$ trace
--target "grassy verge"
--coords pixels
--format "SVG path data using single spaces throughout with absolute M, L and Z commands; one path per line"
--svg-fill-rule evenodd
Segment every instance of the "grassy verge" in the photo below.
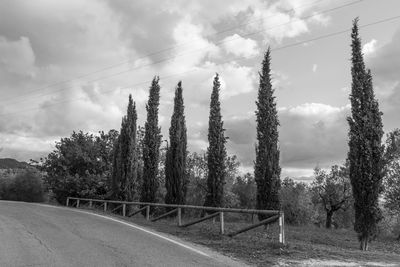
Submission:
M 241 234 L 233 238 L 219 235 L 219 222 L 207 221 L 185 228 L 176 227 L 176 220 L 172 218 L 153 222 L 146 221 L 140 214 L 132 218 L 123 218 L 137 224 L 151 228 L 160 232 L 171 234 L 188 241 L 209 247 L 225 255 L 259 266 L 385 266 L 400 266 L 400 243 L 396 241 L 394 237 L 379 238 L 371 243 L 370 251 L 364 253 L 358 249 L 357 237 L 354 231 L 346 229 L 326 229 L 313 226 L 286 226 L 286 245 L 280 245 L 278 241 L 278 227 L 276 223 L 266 228 L 260 227 Z M 234 222 L 227 221 L 225 225 L 226 232 L 228 233 L 249 225 L 249 222 L 238 221 Z M 191 220 L 190 218 L 185 218 L 184 222 Z

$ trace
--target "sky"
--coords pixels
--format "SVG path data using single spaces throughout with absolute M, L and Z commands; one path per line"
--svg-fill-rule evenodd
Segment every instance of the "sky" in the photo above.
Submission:
M 334 164 L 343 164 L 348 150 L 347 139 L 348 125 L 346 119 L 350 111 L 349 95 L 351 86 L 350 61 L 350 30 L 353 18 L 358 17 L 366 65 L 372 70 L 375 93 L 383 113 L 384 129 L 386 133 L 400 126 L 399 114 L 400 110 L 400 17 L 400 1 L 396 0 L 267 0 L 168 0 L 164 1 L 92 0 L 88 1 L 74 0 L 1 0 L 0 5 L 0 158 L 9 157 L 24 161 L 44 157 L 55 148 L 55 142 L 77 130 L 93 133 L 120 128 L 122 116 L 126 113 L 128 95 L 132 94 L 137 106 L 139 125 L 143 125 L 146 118 L 145 107 L 152 78 L 156 75 L 160 76 L 161 92 L 159 119 L 164 139 L 168 139 L 168 130 L 172 113 L 174 91 L 178 81 L 182 80 L 188 136 L 188 147 L 191 152 L 204 152 L 208 146 L 207 135 L 210 96 L 214 74 L 219 73 L 222 85 L 221 92 L 222 114 L 226 131 L 228 153 L 237 155 L 243 172 L 253 170 L 256 140 L 255 107 L 259 78 L 258 74 L 265 51 L 270 46 L 272 75 L 280 123 L 279 134 L 281 156 L 282 178 L 287 176 L 306 181 L 311 179 L 314 167 L 328 168 Z

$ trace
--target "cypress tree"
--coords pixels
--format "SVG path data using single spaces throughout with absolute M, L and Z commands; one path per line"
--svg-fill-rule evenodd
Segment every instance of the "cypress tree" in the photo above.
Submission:
M 254 174 L 257 185 L 257 209 L 267 209 L 276 210 L 280 209 L 279 193 L 280 185 L 280 175 L 281 169 L 279 163 L 280 152 L 278 146 L 278 130 L 277 128 L 279 124 L 274 93 L 271 82 L 270 55 L 269 47 L 262 62 L 262 69 L 259 75 L 259 82 L 258 99 L 256 102 L 257 108 L 256 112 L 257 130 L 257 134 L 256 157 Z M 265 219 L 266 215 L 258 214 L 259 220 Z
M 358 17 L 353 22 L 352 35 L 351 33 L 352 43 L 352 65 L 351 69 L 352 77 L 352 88 L 350 97 L 351 105 L 351 117 L 348 117 L 349 128 L 349 148 L 348 157 L 350 165 L 350 178 L 354 197 L 355 219 L 354 229 L 358 234 L 361 250 L 368 250 L 368 242 L 376 235 L 377 229 L 377 224 L 382 217 L 378 204 L 379 194 L 382 188 L 383 168 L 383 147 L 381 140 L 383 135 L 382 114 L 379 110 L 379 105 L 374 95 L 372 81 L 372 76 L 370 71 L 366 69 L 363 58 L 361 46 L 361 42 L 358 31 Z
M 186 179 L 187 134 L 184 112 L 184 106 L 182 94 L 182 87 L 181 82 L 179 82 L 175 91 L 174 108 L 173 114 L 171 118 L 171 124 L 169 132 L 170 141 L 166 156 L 165 177 L 166 194 L 165 199 L 165 203 L 170 204 L 185 204 L 186 188 L 187 184 Z
M 136 137 L 136 127 L 137 117 L 136 108 L 131 95 L 129 95 L 129 101 L 127 111 L 127 115 L 122 118 L 121 131 L 114 148 L 113 170 L 112 181 L 113 198 L 130 201 L 137 199 L 138 193 L 138 186 L 139 184 L 137 170 L 137 160 Z
M 155 202 L 156 198 L 156 193 L 159 185 L 157 179 L 159 159 L 159 150 L 161 142 L 161 130 L 158 124 L 158 117 L 160 93 L 159 77 L 155 76 L 150 87 L 149 99 L 146 106 L 147 114 L 147 120 L 145 123 L 145 131 L 143 143 L 143 177 L 141 195 L 141 202 Z
M 226 147 L 225 149 L 226 138 L 224 135 L 224 131 L 219 98 L 220 85 L 218 73 L 216 75 L 213 84 L 213 88 L 211 96 L 209 120 L 208 136 L 209 146 L 207 152 L 207 164 L 208 168 L 207 187 L 207 192 L 204 206 L 210 206 L 219 207 L 223 205 L 223 189 L 225 181 L 226 171 Z

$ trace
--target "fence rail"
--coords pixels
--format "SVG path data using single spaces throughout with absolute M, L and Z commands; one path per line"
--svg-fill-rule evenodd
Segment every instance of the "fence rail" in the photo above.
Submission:
M 84 202 L 88 203 L 89 207 L 93 209 L 95 203 L 102 203 L 99 207 L 103 207 L 105 213 L 110 205 L 111 204 L 119 204 L 111 212 L 118 210 L 122 210 L 122 216 L 128 216 L 130 217 L 145 210 L 146 220 L 156 221 L 175 213 L 177 214 L 178 227 L 186 227 L 218 216 L 220 220 L 220 233 L 225 235 L 224 217 L 224 213 L 234 213 L 257 214 L 269 215 L 269 217 L 264 220 L 231 233 L 227 235 L 231 237 L 263 225 L 269 224 L 278 221 L 279 223 L 279 243 L 285 244 L 284 214 L 282 211 L 276 210 L 239 209 L 235 208 L 210 207 L 189 205 L 168 204 L 160 203 L 136 202 L 131 202 L 111 200 L 105 200 L 81 198 L 71 197 L 67 197 L 66 206 L 75 207 L 79 208 L 80 204 Z M 182 209 L 193 209 L 213 212 L 212 214 L 182 225 Z M 162 215 L 160 215 L 156 218 L 150 219 L 150 207 L 160 207 L 173 208 Z M 140 209 L 130 214 L 126 214 L 126 206 L 139 206 Z

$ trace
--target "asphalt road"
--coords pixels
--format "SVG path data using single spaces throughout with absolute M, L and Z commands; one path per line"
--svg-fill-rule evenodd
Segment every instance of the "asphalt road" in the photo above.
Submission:
M 113 218 L 75 209 L 27 203 L 0 201 L 0 266 L 97 266 L 223 266 L 244 266 L 244 264 L 233 260 L 203 247 L 198 246 L 164 234 Z

